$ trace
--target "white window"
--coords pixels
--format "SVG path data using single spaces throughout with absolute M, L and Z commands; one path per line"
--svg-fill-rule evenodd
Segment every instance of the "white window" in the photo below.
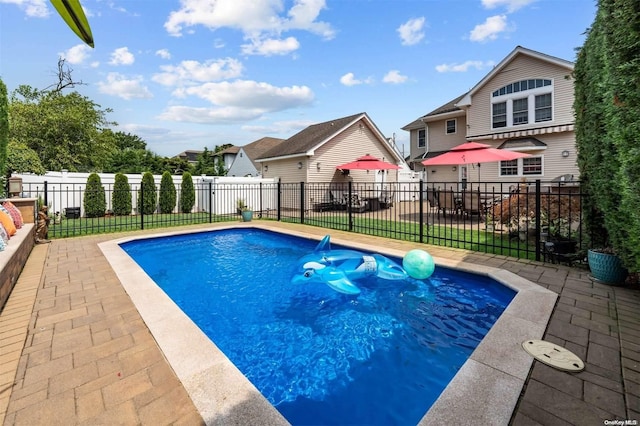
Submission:
M 538 122 L 548 121 L 552 120 L 552 98 L 550 93 L 547 94 L 535 96 L 535 121 Z
M 507 127 L 507 106 L 506 102 L 501 102 L 499 103 L 495 103 L 492 105 L 493 115 L 493 128 Z
M 518 176 L 542 176 L 543 172 L 543 156 L 532 156 L 515 160 L 505 161 L 500 161 L 500 168 L 499 172 L 501 177 Z
M 498 128 L 509 127 L 533 123 L 538 123 L 553 120 L 553 89 L 552 80 L 548 79 L 530 79 L 511 83 L 500 88 L 492 93 L 492 128 Z
M 426 139 L 426 133 L 425 129 L 420 129 L 422 130 L 418 130 L 418 148 L 423 148 L 425 147 Z
M 446 134 L 455 134 L 456 132 L 456 119 L 446 120 Z
M 515 99 L 511 102 L 513 102 L 513 120 L 512 118 L 513 125 L 528 124 L 528 98 L 522 98 L 520 99 Z

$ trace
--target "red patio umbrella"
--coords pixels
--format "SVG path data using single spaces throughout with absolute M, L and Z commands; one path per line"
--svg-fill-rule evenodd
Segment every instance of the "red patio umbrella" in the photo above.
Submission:
M 489 145 L 473 142 L 467 142 L 453 148 L 449 151 L 435 157 L 422 161 L 422 164 L 426 166 L 447 165 L 454 165 L 477 164 L 491 162 L 508 161 L 531 156 L 528 154 L 512 151 L 493 148 Z
M 340 165 L 336 166 L 336 169 L 343 170 L 354 170 L 358 169 L 363 170 L 381 170 L 400 169 L 400 167 L 394 164 L 383 161 L 368 154 L 358 158 L 354 161 Z

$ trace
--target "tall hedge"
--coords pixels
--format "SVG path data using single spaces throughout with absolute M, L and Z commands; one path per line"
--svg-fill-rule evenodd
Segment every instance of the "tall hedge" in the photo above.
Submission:
M 84 206 L 85 216 L 89 218 L 101 217 L 105 215 L 106 207 L 105 190 L 101 183 L 101 180 L 98 174 L 93 173 L 88 176 L 84 198 Z
M 182 176 L 181 188 L 180 197 L 180 209 L 182 213 L 190 213 L 195 205 L 195 190 L 193 182 L 191 173 L 185 171 Z
M 127 176 L 121 173 L 116 173 L 112 196 L 112 210 L 114 215 L 119 216 L 130 215 L 132 210 L 132 201 L 131 188 L 128 182 Z
M 142 177 L 141 188 L 138 194 L 137 207 L 139 213 L 149 215 L 155 213 L 157 206 L 157 196 L 154 178 L 151 172 L 145 172 Z
M 9 138 L 9 126 L 8 103 L 7 87 L 0 78 L 0 196 L 4 195 L 4 180 L 7 156 L 7 149 Z
M 578 163 L 587 196 L 586 223 L 592 247 L 611 246 L 631 271 L 640 271 L 640 215 L 638 211 L 640 204 L 640 3 L 636 0 L 600 0 L 595 20 L 589 31 L 584 45 L 579 52 L 575 68 L 575 83 L 576 141 L 578 152 Z
M 162 175 L 160 186 L 159 209 L 160 213 L 172 213 L 176 205 L 177 193 L 173 180 L 171 173 L 169 171 L 165 171 Z

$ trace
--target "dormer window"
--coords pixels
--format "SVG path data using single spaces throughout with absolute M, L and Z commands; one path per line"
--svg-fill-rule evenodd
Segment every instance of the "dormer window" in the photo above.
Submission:
M 528 79 L 508 84 L 493 92 L 492 95 L 492 128 L 496 128 L 509 127 L 548 121 L 552 121 L 553 117 L 552 102 L 553 87 L 551 79 Z

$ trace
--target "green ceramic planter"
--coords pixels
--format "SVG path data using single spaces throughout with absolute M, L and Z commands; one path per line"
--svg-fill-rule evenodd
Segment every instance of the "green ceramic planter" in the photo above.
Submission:
M 628 273 L 627 269 L 623 266 L 621 261 L 618 256 L 612 254 L 597 252 L 599 251 L 588 250 L 588 261 L 591 272 L 592 278 L 600 282 L 612 285 L 623 285 Z
M 245 210 L 241 212 L 243 221 L 246 222 L 248 222 L 252 220 L 253 215 L 253 211 L 249 210 Z

